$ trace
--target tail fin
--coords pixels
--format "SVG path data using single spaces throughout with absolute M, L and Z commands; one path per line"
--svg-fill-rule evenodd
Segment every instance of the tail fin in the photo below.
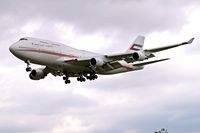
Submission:
M 144 41 L 145 41 L 145 37 L 143 36 L 138 36 L 131 46 L 126 52 L 128 52 L 139 51 L 143 49 Z

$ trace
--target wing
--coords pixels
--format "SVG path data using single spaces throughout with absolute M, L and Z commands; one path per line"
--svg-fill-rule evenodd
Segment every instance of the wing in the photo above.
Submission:
M 91 68 L 92 70 L 96 69 L 98 72 L 98 70 L 101 71 L 107 71 L 116 69 L 122 67 L 121 63 L 119 62 L 121 61 L 125 58 L 129 57 L 133 54 L 128 54 L 122 55 L 124 54 L 118 54 L 120 55 L 107 56 L 105 55 L 104 57 L 103 55 L 95 57 L 79 58 L 70 59 L 62 58 L 58 60 L 72 65 L 82 66 L 80 67 L 85 67 L 86 72 L 87 71 L 89 67 L 89 71 Z M 98 66 L 98 65 L 94 68 L 90 67 L 92 66 L 91 60 L 92 62 L 92 59 L 96 59 L 96 61 L 104 62 L 101 64 L 103 65 Z
M 150 49 L 147 49 L 143 51 L 144 50 L 138 51 L 134 51 L 127 53 L 118 54 L 112 55 L 105 55 L 105 57 L 109 60 L 115 61 L 120 60 L 127 60 L 125 61 L 129 62 L 133 61 L 133 53 L 135 53 L 136 52 L 145 57 L 146 55 L 146 58 L 150 58 L 155 57 L 152 53 L 153 53 L 169 49 L 184 45 L 189 44 L 191 44 L 194 40 L 194 38 L 191 38 L 189 41 L 176 44 L 162 47 Z
M 46 66 L 43 71 L 44 71 L 45 74 L 49 74 L 50 73 L 55 76 L 63 76 L 63 72 L 58 70 L 55 68 L 53 68 Z
M 156 48 L 144 50 L 146 52 L 153 53 L 165 50 L 169 49 L 180 46 L 188 44 L 191 44 L 194 40 L 194 38 L 191 38 L 188 42 L 184 42 L 177 44 L 167 46 Z
M 97 68 L 106 70 L 110 70 L 115 69 L 121 67 L 119 61 L 125 61 L 128 63 L 136 61 L 142 61 L 149 58 L 155 57 L 152 53 L 161 51 L 176 47 L 188 44 L 191 44 L 194 40 L 194 38 L 193 38 L 189 40 L 189 41 L 181 43 L 163 47 L 150 49 L 145 50 L 128 52 L 119 54 L 109 55 L 101 55 L 94 57 L 89 57 L 71 58 L 60 58 L 59 61 L 73 65 L 84 67 L 86 68 L 84 69 L 91 70 L 87 68 L 92 66 L 91 65 L 95 66 L 95 70 Z M 158 60 L 145 63 L 134 64 L 137 65 L 145 65 L 153 63 L 163 61 L 168 59 L 164 59 L 162 60 Z M 135 58 L 134 56 L 135 53 Z
M 151 64 L 163 61 L 168 60 L 169 60 L 169 58 L 165 58 L 165 59 L 156 60 L 152 61 L 144 62 L 133 64 L 133 66 L 142 66 Z
M 64 61 L 65 63 L 69 63 L 73 65 L 78 65 L 80 66 L 87 67 L 91 66 L 91 59 L 97 58 L 95 59 L 99 60 L 103 60 L 101 61 L 105 63 L 101 64 L 103 65 L 101 66 L 96 68 L 100 68 L 101 67 L 101 71 L 102 69 L 105 70 L 111 70 L 121 67 L 121 64 L 117 61 L 120 60 L 128 56 L 123 57 L 123 55 L 121 58 L 117 56 L 114 56 L 117 58 L 107 58 L 107 56 L 100 56 L 98 57 L 90 57 L 86 58 L 70 59 L 71 60 L 65 59 Z
M 99 60 L 103 62 L 105 63 L 103 64 L 108 64 L 106 63 L 113 64 L 114 62 L 114 65 L 117 61 L 124 60 L 128 59 L 133 57 L 133 53 L 122 53 L 122 54 L 106 55 L 102 55 L 94 57 L 90 57 L 76 58 L 71 59 L 70 57 L 70 59 L 66 58 L 60 58 L 59 60 L 63 62 L 75 65 L 87 66 L 90 65 L 91 59 L 94 59 Z
M 93 58 L 87 57 L 88 58 L 84 57 L 85 58 L 79 58 L 69 59 L 65 59 L 64 57 L 63 62 L 68 63 L 74 65 L 87 66 L 90 64 L 90 60 Z

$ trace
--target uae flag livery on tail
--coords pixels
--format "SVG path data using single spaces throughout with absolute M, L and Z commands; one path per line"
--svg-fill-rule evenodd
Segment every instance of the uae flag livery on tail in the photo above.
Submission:
M 142 50 L 143 48 L 145 37 L 143 36 L 138 36 L 135 41 L 134 41 L 132 45 L 127 51 L 127 52 L 138 51 Z

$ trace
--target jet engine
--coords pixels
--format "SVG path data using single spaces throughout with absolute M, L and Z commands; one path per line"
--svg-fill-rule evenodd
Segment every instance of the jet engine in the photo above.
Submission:
M 44 73 L 44 69 L 43 68 L 39 68 L 37 69 L 33 69 L 29 75 L 30 79 L 34 80 L 38 80 L 42 79 L 46 78 L 44 77 L 48 75 Z
M 94 66 L 103 66 L 105 64 L 103 59 L 99 58 L 93 58 L 90 60 L 90 64 Z
M 134 60 L 137 61 L 142 61 L 146 59 L 148 59 L 148 58 L 144 53 L 140 52 L 134 52 L 133 55 L 132 55 Z

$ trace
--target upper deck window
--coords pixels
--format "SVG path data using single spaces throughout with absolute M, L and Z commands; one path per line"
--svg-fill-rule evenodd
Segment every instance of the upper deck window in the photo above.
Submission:
M 18 41 L 27 40 L 29 39 L 26 38 L 22 38 Z

